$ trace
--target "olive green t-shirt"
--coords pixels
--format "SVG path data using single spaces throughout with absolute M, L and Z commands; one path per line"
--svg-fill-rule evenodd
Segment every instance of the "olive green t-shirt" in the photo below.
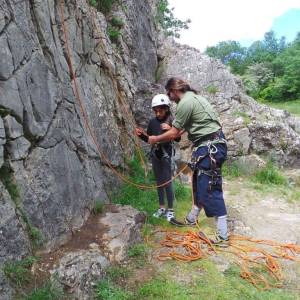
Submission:
M 203 97 L 194 93 L 189 91 L 185 93 L 182 99 L 178 102 L 175 115 L 175 119 L 172 125 L 178 129 L 185 129 L 188 133 L 188 139 L 194 143 L 200 140 L 205 136 L 218 131 L 221 127 L 217 114 L 209 102 Z

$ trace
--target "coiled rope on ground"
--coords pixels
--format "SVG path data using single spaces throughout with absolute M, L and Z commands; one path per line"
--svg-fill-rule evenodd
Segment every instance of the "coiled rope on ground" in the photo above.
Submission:
M 156 259 L 164 261 L 170 259 L 185 262 L 190 262 L 208 257 L 219 252 L 225 252 L 233 255 L 234 261 L 240 268 L 240 276 L 252 284 L 260 290 L 267 290 L 276 287 L 276 288 L 283 287 L 284 277 L 282 267 L 280 261 L 282 259 L 300 262 L 300 246 L 295 244 L 287 243 L 281 243 L 269 240 L 256 239 L 239 235 L 231 235 L 229 241 L 229 248 L 222 248 L 214 246 L 206 235 L 202 231 L 199 235 L 199 227 L 197 231 L 189 230 L 185 232 L 173 231 L 166 231 L 165 236 L 160 242 L 160 249 Z

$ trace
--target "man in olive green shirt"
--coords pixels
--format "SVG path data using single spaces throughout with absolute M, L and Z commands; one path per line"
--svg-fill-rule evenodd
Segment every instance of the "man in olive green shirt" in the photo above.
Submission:
M 191 91 L 187 91 L 180 100 L 177 104 L 175 119 L 173 123 L 173 126 L 178 129 L 184 129 L 188 134 L 188 139 L 194 143 L 192 144 L 196 144 L 202 139 L 207 136 L 221 129 L 221 126 L 216 113 L 209 102 L 204 98 L 198 95 Z
M 170 78 L 165 86 L 170 100 L 176 102 L 177 106 L 172 128 L 163 134 L 156 136 L 149 136 L 148 143 L 153 144 L 169 141 L 179 137 L 185 130 L 188 134 L 188 138 L 192 141 L 194 148 L 192 155 L 192 160 L 194 168 L 193 179 L 194 204 L 186 219 L 186 223 L 192 225 L 196 224 L 200 210 L 203 208 L 207 217 L 215 217 L 217 224 L 217 232 L 216 237 L 212 241 L 215 245 L 226 247 L 228 244 L 227 219 L 227 212 L 223 196 L 221 170 L 222 165 L 226 159 L 227 155 L 227 147 L 225 138 L 217 115 L 214 109 L 206 99 L 198 95 L 196 91 L 190 88 L 189 84 L 182 80 L 177 78 Z

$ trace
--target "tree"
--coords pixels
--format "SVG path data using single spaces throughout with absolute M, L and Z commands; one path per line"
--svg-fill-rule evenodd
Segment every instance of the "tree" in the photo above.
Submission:
M 251 96 L 255 98 L 259 97 L 261 90 L 265 88 L 274 77 L 274 75 L 272 71 L 272 65 L 269 63 L 256 63 L 254 64 L 249 66 L 246 71 L 244 75 L 242 77 L 247 93 Z
M 275 59 L 277 55 L 283 51 L 286 47 L 286 42 L 285 37 L 282 37 L 278 40 L 275 35 L 274 31 L 270 31 L 265 33 L 264 38 L 262 41 L 256 41 L 251 44 L 247 51 L 247 58 L 248 64 L 257 63 L 267 62 L 271 62 Z
M 179 19 L 175 18 L 173 11 L 174 11 L 174 8 L 169 8 L 169 4 L 168 0 L 160 0 L 157 4 L 157 13 L 155 18 L 156 20 L 161 26 L 165 32 L 168 36 L 172 36 L 177 38 L 181 37 L 179 32 L 183 29 L 189 29 L 188 24 L 192 21 L 189 19 L 183 21 Z
M 260 97 L 266 100 L 273 101 L 286 101 L 291 100 L 300 99 L 300 34 L 298 34 L 295 40 L 291 44 L 287 46 L 283 52 L 279 53 L 272 63 L 272 65 L 274 72 L 274 80 L 264 89 L 260 92 Z
M 233 73 L 242 74 L 244 73 L 246 67 L 245 63 L 246 53 L 246 49 L 239 44 L 241 43 L 234 41 L 222 41 L 224 42 L 219 42 L 216 46 L 208 47 L 207 48 L 205 52 L 208 55 L 219 59 L 225 64 L 230 66 L 231 70 Z

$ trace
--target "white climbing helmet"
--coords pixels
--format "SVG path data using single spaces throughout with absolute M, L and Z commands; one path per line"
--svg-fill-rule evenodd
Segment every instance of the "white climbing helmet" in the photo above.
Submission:
M 170 100 L 168 96 L 164 94 L 159 94 L 155 96 L 154 96 L 152 100 L 152 108 L 158 106 L 165 105 L 170 106 Z

